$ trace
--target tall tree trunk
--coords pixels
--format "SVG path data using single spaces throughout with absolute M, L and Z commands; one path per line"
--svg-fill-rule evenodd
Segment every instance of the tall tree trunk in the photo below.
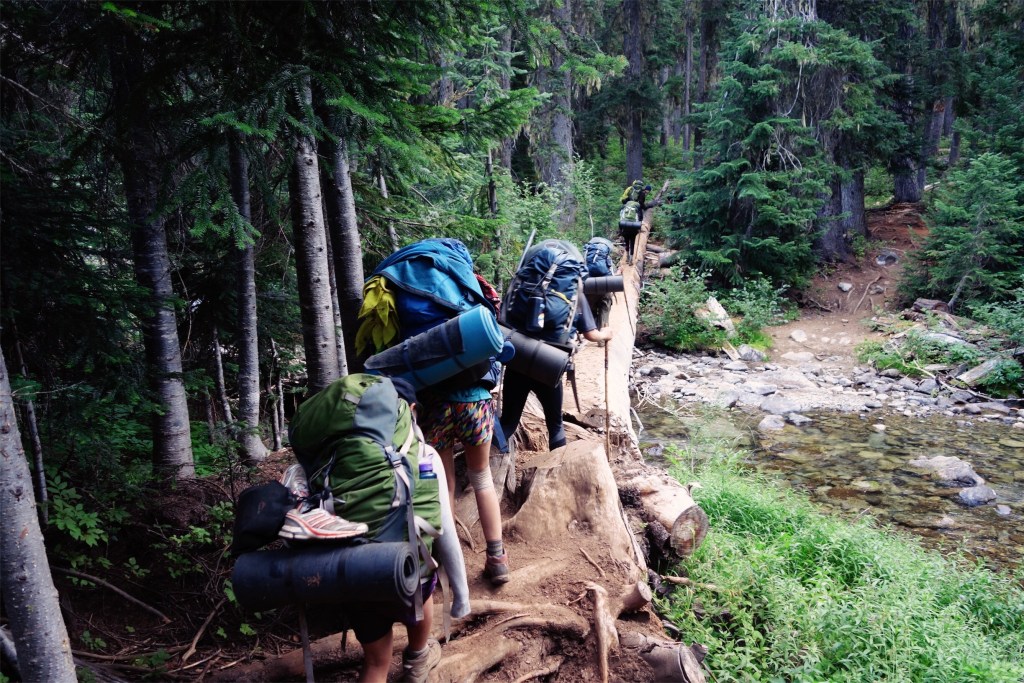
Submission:
M 628 61 L 627 76 L 632 86 L 631 90 L 638 90 L 643 76 L 642 37 L 640 19 L 640 0 L 623 0 L 623 9 L 626 25 L 623 41 L 624 55 Z M 631 99 L 628 104 L 627 125 L 627 144 L 626 157 L 627 183 L 643 177 L 643 145 L 642 112 L 636 102 Z
M 271 421 L 273 450 L 278 451 L 282 448 L 284 424 L 283 413 L 283 402 L 281 388 L 281 371 L 280 354 L 272 337 L 270 341 L 272 363 L 267 382 L 268 412 Z
M 218 401 L 220 405 L 224 418 L 225 423 L 232 424 L 233 420 L 231 409 L 227 394 L 223 369 L 223 363 L 222 350 L 219 338 L 219 331 L 215 325 L 212 332 L 212 342 L 215 371 L 215 387 Z
M 943 97 L 934 101 L 931 114 L 928 122 L 922 147 L 921 159 L 918 168 L 918 184 L 922 191 L 926 185 L 928 162 L 937 155 L 943 125 L 945 117 L 945 101 Z
M 511 89 L 511 74 L 507 72 L 511 65 L 512 33 L 510 28 L 507 28 L 501 32 L 501 39 L 500 48 L 503 54 L 503 65 L 507 68 L 499 76 L 499 84 L 502 92 L 508 93 Z M 501 141 L 500 146 L 499 163 L 501 167 L 510 172 L 511 171 L 512 153 L 514 145 L 514 138 L 506 138 Z
M 386 219 L 386 229 L 389 242 L 393 253 L 400 249 L 400 242 L 399 237 L 392 221 Z M 379 168 L 377 178 L 378 188 L 381 195 L 384 199 L 389 199 L 389 193 L 386 180 L 383 174 L 383 170 Z
M 954 108 L 955 100 L 953 96 L 947 96 L 944 100 L 944 114 L 941 135 L 944 137 L 950 137 L 953 132 L 953 128 L 955 120 L 955 113 Z
M 153 439 L 153 459 L 156 470 L 175 479 L 189 479 L 195 476 L 187 398 L 184 386 L 182 361 L 177 330 L 170 261 L 163 217 L 157 209 L 162 173 L 155 118 L 150 115 L 150 108 L 140 83 L 144 80 L 144 55 L 133 36 L 123 36 L 112 53 L 111 68 L 114 87 L 114 109 L 126 117 L 124 137 L 117 149 L 123 173 L 128 216 L 130 221 L 135 278 L 148 295 L 148 306 L 140 316 L 150 382 L 161 409 L 154 418 Z
M 691 92 L 693 61 L 693 56 L 694 20 L 692 14 L 687 17 L 686 26 L 686 46 L 685 69 L 685 81 L 684 90 L 683 113 L 686 118 L 683 130 L 683 147 L 686 152 L 692 151 L 691 138 L 692 132 L 691 125 L 689 118 L 692 112 Z
M 257 303 L 255 273 L 255 247 L 250 234 L 242 247 L 236 251 L 237 265 L 236 289 L 238 325 L 238 336 L 236 342 L 238 353 L 238 420 L 236 437 L 240 446 L 243 460 L 251 464 L 266 459 L 267 450 L 259 434 L 260 418 L 260 386 Z M 240 140 L 233 136 L 230 141 L 229 153 L 231 190 L 233 199 L 240 214 L 247 224 L 251 226 L 251 206 L 249 184 L 248 159 Z
M 327 259 L 331 301 L 335 332 L 335 340 L 337 351 L 339 377 L 345 377 L 348 373 L 347 357 L 344 342 L 337 281 L 335 269 L 334 250 L 329 225 L 325 223 L 327 234 L 325 240 L 327 251 Z M 323 161 L 321 161 L 322 188 L 328 187 L 331 179 L 324 177 L 323 170 Z M 329 203 L 325 201 L 325 206 Z
M 314 138 L 306 133 L 297 130 L 294 135 L 294 160 L 289 184 L 292 203 L 293 228 L 296 253 L 296 268 L 309 394 L 314 394 L 338 378 L 338 359 L 327 255 L 326 234 L 323 217 L 318 162 Z M 299 87 L 297 94 L 306 109 L 311 105 L 311 91 L 308 78 Z M 296 112 L 297 118 L 304 115 L 301 106 Z
M 33 454 L 34 488 L 36 499 L 38 503 L 40 522 L 44 527 L 48 521 L 48 496 L 46 475 L 43 459 L 43 449 L 38 429 L 33 400 L 29 398 L 22 401 L 23 407 L 24 419 L 28 432 Z M 12 325 L 16 358 L 22 376 L 28 378 L 28 369 L 23 355 L 22 346 L 18 337 L 16 328 Z
M 9 620 L 18 659 L 20 678 L 25 681 L 52 681 L 62 683 L 75 683 L 77 679 L 67 629 L 61 615 L 58 594 L 54 586 L 38 518 L 31 476 L 16 419 L 7 367 L 0 351 L 0 497 L 0 583 L 4 612 Z
M 534 75 L 535 84 L 541 92 L 552 95 L 536 114 L 529 130 L 531 152 L 536 170 L 542 182 L 553 188 L 563 188 L 574 156 L 571 91 L 572 87 L 571 75 L 568 70 L 561 71 L 566 59 L 560 46 L 552 44 L 549 48 L 550 65 L 539 67 Z M 564 36 L 572 33 L 572 11 L 571 0 L 562 0 L 560 4 L 555 2 L 551 10 L 551 21 Z M 559 209 L 561 228 L 568 228 L 575 223 L 576 206 L 570 193 L 564 191 Z
M 662 104 L 662 117 L 659 143 L 663 148 L 668 146 L 668 142 L 672 134 L 672 114 L 675 108 L 674 98 L 665 98 Z M 659 90 L 663 91 L 671 75 L 671 67 L 667 66 L 663 66 L 659 72 Z
M 890 166 L 894 181 L 894 203 L 915 203 L 920 201 L 922 188 L 918 182 L 918 170 L 919 150 L 916 154 L 910 143 L 904 143 L 894 154 Z M 894 98 L 894 108 L 904 125 L 910 136 L 917 136 L 917 115 L 913 98 L 914 86 L 914 77 L 910 60 L 904 55 L 893 71 L 902 72 L 903 76 L 897 87 L 898 91 Z M 915 29 L 908 21 L 903 21 L 897 29 L 897 38 L 903 44 L 910 44 L 914 37 Z
M 346 361 L 349 372 L 358 372 L 362 369 L 355 350 L 355 337 L 358 326 L 358 313 L 362 304 L 362 291 L 364 276 L 361 244 L 351 174 L 347 139 L 338 125 L 334 131 L 338 138 L 337 143 L 329 140 L 323 141 L 323 158 L 330 160 L 333 178 L 329 181 L 325 177 L 323 184 L 327 191 L 327 215 L 330 232 L 337 291 Z
M 708 101 L 714 80 L 717 67 L 719 43 L 720 39 L 718 30 L 723 0 L 700 0 L 700 11 L 699 28 L 700 38 L 699 71 L 697 85 L 697 102 L 702 104 Z M 701 139 L 701 130 L 698 126 L 694 131 L 694 149 L 699 150 Z M 701 161 L 699 154 L 694 156 L 694 166 L 699 168 Z
M 960 139 L 961 135 L 959 131 L 954 131 L 951 138 L 948 164 L 949 168 L 954 166 L 958 163 L 960 155 L 960 145 L 961 141 Z

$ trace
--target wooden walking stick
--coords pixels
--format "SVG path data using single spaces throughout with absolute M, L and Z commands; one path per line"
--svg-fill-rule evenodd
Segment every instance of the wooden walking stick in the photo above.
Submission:
M 605 400 L 606 416 L 605 414 L 606 450 L 606 457 L 610 459 L 610 419 L 609 396 L 609 348 L 610 340 L 605 340 L 604 345 L 604 380 Z

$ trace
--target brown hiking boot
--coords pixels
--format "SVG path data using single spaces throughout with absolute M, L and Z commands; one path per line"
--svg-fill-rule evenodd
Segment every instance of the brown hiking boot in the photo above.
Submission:
M 404 683 L 425 683 L 430 672 L 439 664 L 442 657 L 440 643 L 434 639 L 429 639 L 426 648 L 416 656 L 411 656 L 407 648 L 403 651 L 402 660 L 402 674 L 399 680 Z
M 484 576 L 491 584 L 496 586 L 507 583 L 510 579 L 510 571 L 508 565 L 508 558 L 507 553 L 500 556 L 487 556 L 484 571 Z

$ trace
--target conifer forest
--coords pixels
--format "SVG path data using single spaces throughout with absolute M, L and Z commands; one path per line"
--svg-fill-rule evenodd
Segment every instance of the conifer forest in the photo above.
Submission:
M 9 0 L 0 5 L 0 571 L 0 681 L 303 680 L 302 663 L 282 674 L 242 668 L 301 649 L 297 618 L 286 610 L 254 614 L 238 605 L 231 583 L 231 533 L 239 491 L 277 477 L 287 463 L 289 422 L 302 400 L 363 366 L 356 348 L 365 279 L 387 255 L 426 237 L 455 237 L 468 247 L 478 273 L 504 293 L 530 240 L 617 238 L 622 191 L 637 178 L 650 185 L 647 251 L 622 271 L 637 276 L 638 310 L 614 334 L 627 342 L 622 392 L 651 354 L 705 354 L 728 363 L 741 343 L 774 362 L 772 326 L 824 317 L 865 330 L 850 366 L 920 385 L 934 379 L 930 403 L 954 420 L 989 415 L 1013 461 L 1002 485 L 973 462 L 999 495 L 1000 564 L 917 546 L 919 541 L 869 525 L 862 514 L 823 513 L 784 485 L 737 456 L 695 439 L 665 462 L 675 480 L 703 482 L 692 494 L 711 520 L 705 546 L 691 557 L 649 559 L 649 575 L 678 574 L 653 598 L 646 623 L 668 641 L 701 642 L 703 663 L 677 681 L 1024 681 L 1024 155 L 1024 2 L 1003 0 Z M 430 680 L 664 680 L 646 663 L 627 659 L 628 639 L 601 626 L 598 590 L 567 579 L 525 645 L 503 638 L 504 659 L 462 671 L 451 653 Z M 600 584 L 613 560 L 573 549 L 573 570 Z M 609 348 L 593 347 L 598 379 L 592 400 L 608 409 Z M 708 296 L 724 304 L 738 337 L 702 319 Z M 317 662 L 317 680 L 353 680 L 359 667 Z M 532 555 L 509 533 L 514 573 Z M 877 288 L 887 257 L 901 269 L 884 292 Z M 968 338 L 971 344 L 940 348 L 935 335 Z M 835 289 L 849 271 L 861 273 L 848 295 Z M 626 410 L 624 424 L 640 461 L 635 426 Z M 589 426 L 570 417 L 570 442 Z M 611 444 L 603 417 L 594 443 Z M 812 594 L 799 606 L 779 596 Z M 577 414 L 568 388 L 562 411 Z M 465 622 L 458 639 L 483 622 Z

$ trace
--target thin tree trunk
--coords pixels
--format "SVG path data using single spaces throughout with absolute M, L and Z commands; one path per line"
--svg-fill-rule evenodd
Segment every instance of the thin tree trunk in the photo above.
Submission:
M 489 217 L 494 218 L 497 216 L 498 210 L 496 182 L 494 178 L 493 163 L 493 151 L 489 149 L 487 153 L 485 164 L 485 174 L 487 178 L 487 193 Z
M 397 252 L 400 248 L 400 242 L 399 237 L 392 221 L 388 220 L 386 226 L 387 233 L 392 252 Z M 379 192 L 384 199 L 388 199 L 389 195 L 386 180 L 381 169 L 378 173 L 377 179 Z
M 0 583 L 4 612 L 9 621 L 18 659 L 20 678 L 25 681 L 52 681 L 62 683 L 75 683 L 77 679 L 67 629 L 61 614 L 58 594 L 54 586 L 38 518 L 32 482 L 16 419 L 8 373 L 4 357 L 0 351 L 0 492 Z
M 311 135 L 298 131 L 294 135 L 294 159 L 290 180 L 298 289 L 302 324 L 308 386 L 310 394 L 316 393 L 338 378 L 338 359 L 327 257 L 326 234 L 323 216 L 318 162 L 314 140 Z M 311 91 L 308 78 L 299 87 L 298 95 L 306 108 L 311 105 Z M 296 114 L 303 117 L 301 108 Z
M 922 191 L 926 184 L 928 163 L 937 155 L 938 151 L 942 128 L 945 117 L 945 100 L 941 98 L 934 101 L 923 144 L 921 158 L 918 169 L 918 184 Z
M 951 138 L 948 165 L 949 167 L 953 167 L 958 163 L 960 155 L 960 145 L 961 141 L 960 139 L 961 135 L 959 131 L 954 131 Z
M 638 87 L 643 76 L 642 35 L 640 21 L 640 0 L 624 0 L 623 9 L 626 25 L 623 41 L 624 55 L 628 61 L 627 76 L 634 86 Z M 627 125 L 627 148 L 626 152 L 627 182 L 643 178 L 643 146 L 642 113 L 637 103 L 631 100 L 628 104 Z
M 335 133 L 338 137 L 337 143 L 325 139 L 325 157 L 332 163 L 333 177 L 330 182 L 323 181 L 328 193 L 327 214 L 330 231 L 333 259 L 346 361 L 349 372 L 358 372 L 362 369 L 355 350 L 355 337 L 358 326 L 358 313 L 362 304 L 362 291 L 364 276 L 361 241 L 358 226 L 354 194 L 352 186 L 347 138 L 342 134 L 341 126 L 335 126 Z
M 511 74 L 506 71 L 511 67 L 512 34 L 511 29 L 507 28 L 501 34 L 501 50 L 504 55 L 503 60 L 506 70 L 499 75 L 499 84 L 502 91 L 506 93 L 511 89 Z M 507 171 L 511 171 L 511 164 L 514 142 L 514 138 L 506 138 L 501 141 L 500 146 L 499 165 Z
M 213 399 L 208 391 L 204 391 L 202 395 L 203 397 L 202 401 L 208 430 L 208 444 L 215 444 L 216 427 L 217 429 L 215 411 Z
M 24 399 L 22 403 L 24 419 L 28 432 L 33 454 L 34 489 L 39 508 L 40 523 L 44 526 L 48 523 L 48 496 L 46 476 L 43 459 L 43 449 L 38 429 L 33 399 Z M 12 327 L 12 331 L 15 338 L 14 347 L 17 362 L 23 377 L 28 378 L 28 369 L 24 357 L 21 344 L 17 337 L 17 329 Z
M 280 356 L 275 342 L 272 337 L 270 341 L 272 364 L 267 383 L 267 393 L 272 430 L 273 442 L 273 450 L 278 451 L 282 448 L 284 424 L 283 417 L 283 406 L 280 375 L 281 371 Z
M 267 450 L 259 434 L 260 418 L 260 388 L 257 305 L 255 274 L 255 249 L 251 235 L 247 235 L 245 246 L 237 251 L 237 269 L 236 292 L 238 304 L 238 335 L 236 343 L 238 350 L 238 420 L 236 437 L 240 445 L 243 460 L 250 464 L 266 459 Z M 247 225 L 251 225 L 251 205 L 249 185 L 248 159 L 239 139 L 232 137 L 230 143 L 230 179 L 232 196 L 238 210 Z
M 891 166 L 894 182 L 894 203 L 915 203 L 920 201 L 922 187 L 918 182 L 918 164 L 919 154 L 912 149 L 905 146 L 895 152 Z M 905 55 L 900 57 L 899 62 L 894 70 L 903 74 L 894 99 L 894 109 L 908 130 L 913 132 L 917 130 L 917 117 L 913 98 L 914 86 L 914 76 L 910 60 Z M 910 44 L 916 32 L 915 28 L 907 21 L 902 21 L 898 28 L 897 37 L 902 44 Z
M 946 137 L 950 137 L 953 132 L 953 128 L 955 120 L 955 114 L 954 107 L 955 101 L 953 96 L 947 96 L 944 100 L 944 113 L 941 136 Z
M 673 100 L 671 116 L 671 128 L 670 133 L 675 145 L 679 145 L 681 141 L 683 123 L 682 119 L 683 113 L 683 98 L 676 96 Z M 677 79 L 685 75 L 685 64 L 677 58 L 676 62 L 673 68 L 673 76 Z
M 126 115 L 127 128 L 118 152 L 123 174 L 128 217 L 130 221 L 135 278 L 148 295 L 148 304 L 140 318 L 150 380 L 157 402 L 161 407 L 154 418 L 153 439 L 153 461 L 158 471 L 175 479 L 189 479 L 195 476 L 188 408 L 174 306 L 175 297 L 171 280 L 171 268 L 163 217 L 157 208 L 162 171 L 154 119 L 148 114 L 148 103 L 137 100 L 144 67 L 142 49 L 128 43 L 135 37 L 124 36 L 112 53 L 111 68 L 114 85 L 114 109 Z
M 722 0 L 700 0 L 700 22 L 699 29 L 700 37 L 699 70 L 697 86 L 697 101 L 702 104 L 708 102 L 717 67 L 719 42 L 718 27 L 719 17 L 722 7 Z M 701 130 L 698 126 L 694 131 L 694 149 L 699 151 L 702 135 Z M 702 161 L 698 153 L 694 157 L 694 167 L 699 168 Z
M 215 374 L 215 386 L 218 400 L 220 404 L 223 414 L 225 423 L 232 424 L 233 420 L 231 409 L 227 394 L 223 369 L 223 360 L 218 328 L 214 327 L 212 333 L 213 337 L 212 342 L 214 356 Z
M 327 231 L 325 241 L 327 252 L 327 261 L 329 273 L 330 292 L 335 331 L 335 340 L 337 351 L 339 376 L 344 378 L 348 373 L 347 356 L 344 343 L 336 273 L 334 251 L 329 224 L 324 226 Z M 330 179 L 322 176 L 322 187 L 329 187 Z M 321 166 L 321 175 L 323 176 L 323 166 Z M 325 205 L 329 203 L 325 201 Z
M 686 118 L 683 130 L 683 149 L 688 152 L 692 151 L 692 131 L 689 119 L 692 112 L 691 91 L 693 64 L 693 50 L 694 28 L 692 15 L 687 19 L 686 26 L 686 51 L 684 96 L 683 113 Z

